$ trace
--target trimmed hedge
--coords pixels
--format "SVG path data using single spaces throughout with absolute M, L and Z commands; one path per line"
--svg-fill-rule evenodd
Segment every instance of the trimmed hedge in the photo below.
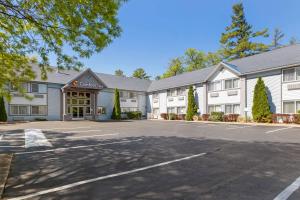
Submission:
M 140 120 L 142 116 L 142 113 L 139 111 L 134 111 L 130 112 L 125 112 L 125 114 L 126 114 L 128 119 L 135 119 Z
M 209 121 L 223 121 L 224 117 L 224 112 L 213 112 L 210 114 Z
M 168 115 L 168 119 L 171 120 L 176 120 L 177 119 L 177 115 L 174 113 L 169 113 Z

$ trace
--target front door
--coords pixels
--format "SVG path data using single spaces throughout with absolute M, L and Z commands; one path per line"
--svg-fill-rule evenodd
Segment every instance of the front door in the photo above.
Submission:
M 75 119 L 83 119 L 84 117 L 84 107 L 80 106 L 73 106 L 72 109 L 72 118 Z

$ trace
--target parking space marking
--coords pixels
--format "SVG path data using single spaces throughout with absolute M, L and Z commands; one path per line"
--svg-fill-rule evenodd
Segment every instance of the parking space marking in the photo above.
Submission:
M 58 128 L 44 129 L 42 129 L 46 131 L 57 130 L 70 130 L 77 129 L 90 128 L 95 126 L 83 126 L 85 127 L 80 127 L 66 128 Z
M 65 131 L 61 133 L 73 133 L 80 132 L 78 133 L 89 132 L 100 132 L 103 130 L 85 130 L 81 131 Z
M 248 128 L 253 126 L 238 126 L 232 127 L 234 126 L 230 127 L 225 128 L 229 130 L 239 129 Z
M 300 188 L 300 177 L 298 177 L 295 181 L 286 188 L 279 194 L 273 199 L 275 200 L 287 200 L 292 194 L 293 193 Z
M 177 159 L 159 163 L 157 164 L 151 165 L 144 167 L 131 170 L 108 175 L 94 178 L 76 182 L 62 186 L 53 188 L 30 194 L 13 198 L 9 198 L 8 200 L 21 200 L 28 199 L 51 193 L 69 189 L 82 185 L 112 178 L 131 174 L 151 169 L 156 168 L 175 163 L 186 160 L 188 160 L 206 155 L 206 153 L 199 153 L 201 154 L 196 154 L 189 156 Z
M 283 128 L 272 130 L 266 132 L 267 134 L 270 133 L 277 132 L 278 131 L 294 128 L 292 127 L 287 127 Z
M 25 134 L 25 148 L 35 147 L 40 146 L 47 146 L 52 147 L 52 145 L 47 139 L 40 129 L 26 129 L 24 130 Z
M 14 154 L 19 155 L 27 154 L 40 153 L 52 152 L 59 151 L 65 151 L 69 149 L 78 149 L 82 148 L 91 147 L 103 146 L 113 144 L 118 144 L 134 142 L 140 141 L 143 139 L 137 139 L 135 140 L 126 140 L 114 142 L 106 143 L 97 144 L 93 145 L 83 145 L 79 146 L 65 147 L 53 149 L 43 150 L 35 151 L 21 152 L 17 152 Z
M 3 136 L 4 135 L 0 135 L 0 142 L 2 140 Z
M 64 138 L 56 138 L 48 139 L 49 141 L 62 140 L 74 139 L 79 138 L 86 138 L 97 137 L 101 137 L 110 136 L 119 135 L 119 133 L 113 133 L 109 134 L 99 134 L 93 135 L 77 136 L 71 136 Z

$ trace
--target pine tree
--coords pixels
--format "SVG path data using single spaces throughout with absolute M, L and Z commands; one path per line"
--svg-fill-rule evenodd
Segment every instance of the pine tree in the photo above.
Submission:
M 193 120 L 193 116 L 197 113 L 198 108 L 196 103 L 195 100 L 194 95 L 194 91 L 193 86 L 191 86 L 189 87 L 188 96 L 188 105 L 186 115 L 186 119 L 187 121 L 191 121 Z
M 267 122 L 271 113 L 269 104 L 268 99 L 266 88 L 264 82 L 260 76 L 255 86 L 254 93 L 253 101 L 252 112 L 253 120 L 256 122 Z
M 273 48 L 277 48 L 281 46 L 280 42 L 283 38 L 284 36 L 284 34 L 280 29 L 276 28 L 274 30 L 272 41 L 272 46 Z
M 4 100 L 2 96 L 0 98 L 0 122 L 6 122 L 7 120 L 7 116 L 5 108 Z
M 231 25 L 226 27 L 226 32 L 222 34 L 220 41 L 222 48 L 222 53 L 225 60 L 231 60 L 244 57 L 262 52 L 267 50 L 268 46 L 262 43 L 256 43 L 251 40 L 260 36 L 264 37 L 268 37 L 267 29 L 260 31 L 254 32 L 251 25 L 247 22 L 245 17 L 243 5 L 242 3 L 238 3 L 233 6 L 233 12 L 232 21 Z
M 114 100 L 114 106 L 111 118 L 116 120 L 120 120 L 121 118 L 121 110 L 120 105 L 119 92 L 117 88 L 115 89 Z

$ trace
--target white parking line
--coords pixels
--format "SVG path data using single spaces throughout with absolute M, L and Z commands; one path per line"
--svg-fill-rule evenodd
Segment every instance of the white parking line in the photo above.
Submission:
M 16 148 L 20 147 L 21 148 L 25 148 L 25 146 L 23 145 L 10 145 L 8 146 L 0 146 L 0 148 Z
M 58 128 L 44 129 L 42 129 L 46 131 L 55 130 L 72 130 L 77 129 L 90 128 L 95 126 L 83 126 L 85 127 L 80 127 L 66 128 Z
M 113 144 L 118 144 L 134 142 L 140 141 L 143 139 L 137 139 L 135 140 L 125 140 L 116 142 L 104 143 L 93 145 L 84 145 L 78 146 L 66 147 L 53 149 L 45 150 L 35 151 L 21 152 L 17 152 L 14 154 L 19 155 L 27 154 L 40 153 L 52 152 L 59 151 L 65 151 L 69 149 L 77 149 L 89 147 L 103 146 Z
M 131 170 L 108 175 L 94 178 L 76 182 L 62 186 L 49 189 L 34 193 L 27 195 L 26 195 L 8 199 L 11 200 L 21 200 L 28 199 L 39 196 L 47 194 L 64 190 L 73 188 L 82 185 L 107 179 L 113 178 L 115 177 L 127 175 L 142 171 L 148 170 L 151 169 L 156 168 L 174 163 L 199 157 L 206 155 L 206 153 L 199 153 L 201 154 L 196 154 L 194 155 L 181 158 L 165 162 L 163 162 L 156 164 L 144 167 Z
M 119 135 L 119 133 L 113 133 L 111 134 L 100 134 L 92 135 L 76 136 L 71 136 L 64 138 L 57 138 L 47 139 L 51 141 L 60 140 L 66 140 L 70 139 L 83 138 L 99 137 L 100 137 L 110 136 Z
M 237 126 L 233 127 L 234 126 L 226 128 L 228 130 L 240 129 L 252 127 L 250 126 Z
M 286 188 L 279 194 L 273 199 L 275 200 L 287 200 L 292 194 L 294 192 L 300 188 L 300 177 L 298 177 L 293 183 Z
M 2 140 L 3 136 L 4 135 L 0 135 L 0 142 Z
M 88 132 L 100 132 L 103 130 L 85 130 L 81 131 L 65 131 L 61 133 L 72 133 L 81 132 L 79 133 Z
M 292 127 L 287 127 L 283 128 L 272 130 L 266 132 L 267 134 L 270 133 L 277 132 L 278 131 L 294 128 Z

